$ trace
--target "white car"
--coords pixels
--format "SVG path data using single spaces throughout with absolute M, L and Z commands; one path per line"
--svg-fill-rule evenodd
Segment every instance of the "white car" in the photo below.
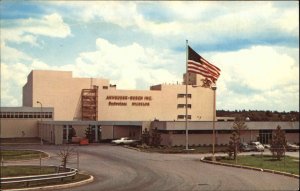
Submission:
M 288 143 L 287 142 L 286 150 L 289 151 L 299 151 L 299 146 L 294 144 Z
M 126 145 L 134 144 L 138 142 L 138 140 L 134 140 L 130 139 L 127 137 L 123 137 L 119 139 L 117 139 L 112 141 L 112 143 L 121 145 L 122 144 L 128 144 Z
M 263 152 L 264 151 L 264 147 L 260 142 L 256 141 L 257 142 L 252 142 L 251 141 L 250 146 L 253 146 L 257 152 L 258 151 Z
M 264 144 L 264 146 L 263 144 L 264 148 L 269 149 L 271 148 L 270 144 Z

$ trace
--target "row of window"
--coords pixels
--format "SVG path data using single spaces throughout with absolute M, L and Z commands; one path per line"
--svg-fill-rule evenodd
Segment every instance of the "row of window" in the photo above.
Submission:
M 168 133 L 175 134 L 184 134 L 187 132 L 184 130 L 159 130 L 160 133 L 165 134 L 170 134 Z M 190 130 L 189 129 L 188 134 L 212 134 L 213 132 L 213 130 Z M 215 133 L 218 134 L 232 134 L 233 130 L 215 130 Z M 299 133 L 299 130 L 285 130 L 286 134 L 288 132 L 295 133 Z M 260 137 L 264 137 L 266 135 L 260 134 Z M 275 131 L 273 130 L 269 130 L 273 132 Z M 271 135 L 270 133 L 269 135 Z
M 0 118 L 52 118 L 52 112 L 0 112 Z
M 214 132 L 211 130 L 190 130 L 189 129 L 188 134 L 211 134 Z M 184 134 L 187 132 L 184 130 L 173 130 L 169 131 L 163 130 L 158 131 L 163 134 L 170 134 L 168 133 L 175 134 Z M 232 132 L 232 130 L 215 130 L 215 133 L 218 134 L 231 134 Z
M 181 94 L 177 94 L 177 98 L 185 98 L 186 95 L 187 95 L 187 98 L 192 98 L 192 95 L 190 94 Z M 192 107 L 191 104 L 186 104 L 188 105 L 184 104 L 177 104 L 177 108 L 185 108 L 187 105 L 187 108 L 191 108 Z M 177 115 L 177 119 L 185 119 L 185 115 Z M 187 118 L 190 119 L 191 119 L 191 115 L 188 115 Z

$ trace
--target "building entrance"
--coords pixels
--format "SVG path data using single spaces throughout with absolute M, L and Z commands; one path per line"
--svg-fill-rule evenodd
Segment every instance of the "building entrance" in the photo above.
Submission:
M 272 134 L 272 130 L 260 130 L 259 133 L 259 139 L 258 141 L 263 144 L 271 144 Z

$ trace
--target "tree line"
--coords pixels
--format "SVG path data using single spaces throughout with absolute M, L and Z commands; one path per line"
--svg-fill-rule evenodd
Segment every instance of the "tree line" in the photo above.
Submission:
M 299 121 L 299 111 L 291 111 L 287 112 L 283 111 L 284 112 L 273 111 L 265 110 L 267 111 L 257 110 L 247 110 L 249 111 L 243 110 L 236 110 L 232 111 L 226 110 L 218 110 L 217 109 L 216 114 L 218 117 L 232 117 L 244 119 L 246 120 L 247 119 L 251 121 Z

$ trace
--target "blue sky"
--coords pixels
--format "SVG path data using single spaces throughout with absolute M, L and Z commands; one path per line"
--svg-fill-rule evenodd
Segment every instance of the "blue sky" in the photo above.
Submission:
M 108 79 L 120 89 L 149 89 L 149 86 L 161 83 L 173 83 L 182 82 L 182 75 L 185 71 L 185 41 L 189 39 L 189 45 L 202 56 L 221 69 L 221 75 L 217 83 L 217 109 L 234 110 L 248 110 L 299 111 L 299 1 L 265 1 L 261 2 L 251 1 L 190 1 L 186 2 L 180 1 L 141 2 L 135 1 L 44 1 L 4 1 L 0 1 L 1 9 L 1 106 L 22 106 L 22 88 L 30 71 L 34 69 L 61 70 L 68 70 L 73 71 L 73 76 L 80 77 L 96 77 Z

